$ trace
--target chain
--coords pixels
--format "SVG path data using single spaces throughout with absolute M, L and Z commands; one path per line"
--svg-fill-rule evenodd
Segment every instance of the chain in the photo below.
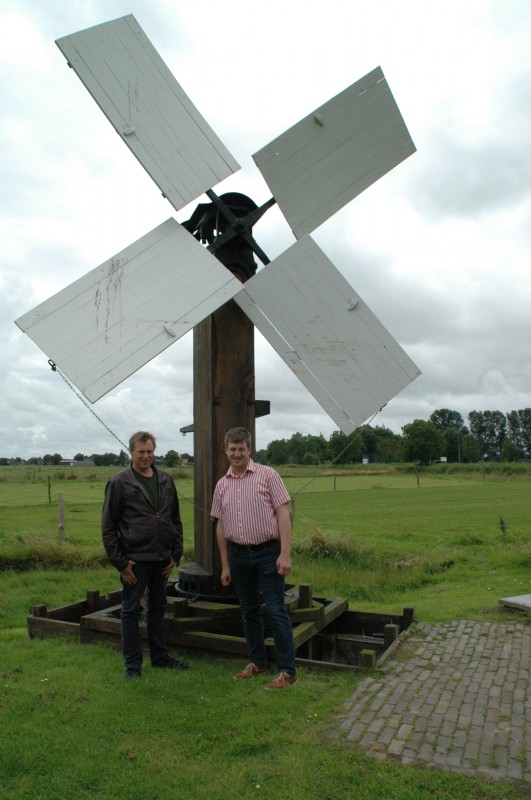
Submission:
M 51 359 L 47 360 L 53 372 L 57 373 L 76 396 L 90 412 L 100 423 L 118 442 L 122 446 L 127 453 L 129 448 L 108 426 L 98 415 L 84 398 L 75 388 L 68 379 Z

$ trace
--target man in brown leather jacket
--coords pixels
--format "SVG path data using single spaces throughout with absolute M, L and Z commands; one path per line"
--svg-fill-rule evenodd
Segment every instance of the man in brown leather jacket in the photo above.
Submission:
M 140 678 L 143 656 L 139 625 L 140 606 L 143 595 L 147 593 L 147 637 L 152 667 L 186 669 L 188 665 L 170 658 L 164 635 L 164 621 L 167 579 L 181 557 L 183 549 L 183 534 L 178 498 L 173 479 L 166 473 L 156 469 L 153 463 L 156 441 L 153 435 L 143 430 L 132 435 L 129 443 L 132 462 L 129 468 L 115 475 L 106 485 L 102 517 L 102 536 L 105 549 L 111 562 L 119 571 L 122 584 L 121 635 L 126 678 Z

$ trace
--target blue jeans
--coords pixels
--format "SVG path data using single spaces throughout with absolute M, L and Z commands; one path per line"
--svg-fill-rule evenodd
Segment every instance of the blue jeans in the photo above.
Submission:
M 259 666 L 264 666 L 268 663 L 264 639 L 264 626 L 261 610 L 262 596 L 266 606 L 272 628 L 278 672 L 287 672 L 292 675 L 296 673 L 293 634 L 291 622 L 285 603 L 285 578 L 279 575 L 276 568 L 276 562 L 280 552 L 280 542 L 276 540 L 259 549 L 255 550 L 229 543 L 231 575 L 242 612 L 244 630 L 247 643 L 249 661 Z
M 145 590 L 147 589 L 147 614 L 146 618 L 147 638 L 151 662 L 154 665 L 164 661 L 168 654 L 168 649 L 165 644 L 164 629 L 164 621 L 166 602 L 166 593 L 167 579 L 161 574 L 168 561 L 156 561 L 154 562 L 137 562 L 132 569 L 138 581 L 135 585 L 129 585 L 122 580 L 121 634 L 122 648 L 126 669 L 136 669 L 140 670 L 143 658 L 142 644 L 139 627 L 140 603 Z

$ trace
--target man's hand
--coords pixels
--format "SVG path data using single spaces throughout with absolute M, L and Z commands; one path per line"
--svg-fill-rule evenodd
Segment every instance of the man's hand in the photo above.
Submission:
M 222 566 L 221 577 L 221 582 L 222 586 L 226 587 L 230 585 L 232 579 L 231 578 L 230 567 L 228 566 L 224 566 L 223 568 Z
M 137 583 L 137 579 L 133 571 L 133 569 L 135 562 L 130 560 L 127 565 L 124 569 L 121 574 L 122 580 L 126 583 L 130 585 L 134 585 Z
M 172 558 L 170 558 L 170 560 L 168 564 L 162 571 L 162 575 L 166 578 L 168 578 L 177 562 Z
M 282 576 L 287 576 L 292 568 L 292 564 L 290 556 L 281 553 L 278 558 L 276 562 L 276 566 L 278 574 Z

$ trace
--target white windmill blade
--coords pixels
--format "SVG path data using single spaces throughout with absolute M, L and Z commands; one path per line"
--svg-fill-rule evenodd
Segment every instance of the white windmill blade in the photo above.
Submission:
M 416 149 L 382 71 L 378 67 L 309 115 L 252 156 L 297 239 L 311 232 L 364 190 L 413 153 Z
M 89 28 L 57 40 L 56 44 L 121 137 L 175 209 L 179 210 L 240 168 L 238 164 L 187 96 L 132 15 Z
M 306 236 L 248 281 L 235 299 L 265 337 L 343 432 L 348 434 L 365 421 L 418 376 L 420 371 L 311 238 Z
M 103 264 L 18 319 L 16 323 L 46 354 L 92 403 L 97 400 L 148 362 L 241 290 L 241 283 L 173 219 L 169 219 Z

